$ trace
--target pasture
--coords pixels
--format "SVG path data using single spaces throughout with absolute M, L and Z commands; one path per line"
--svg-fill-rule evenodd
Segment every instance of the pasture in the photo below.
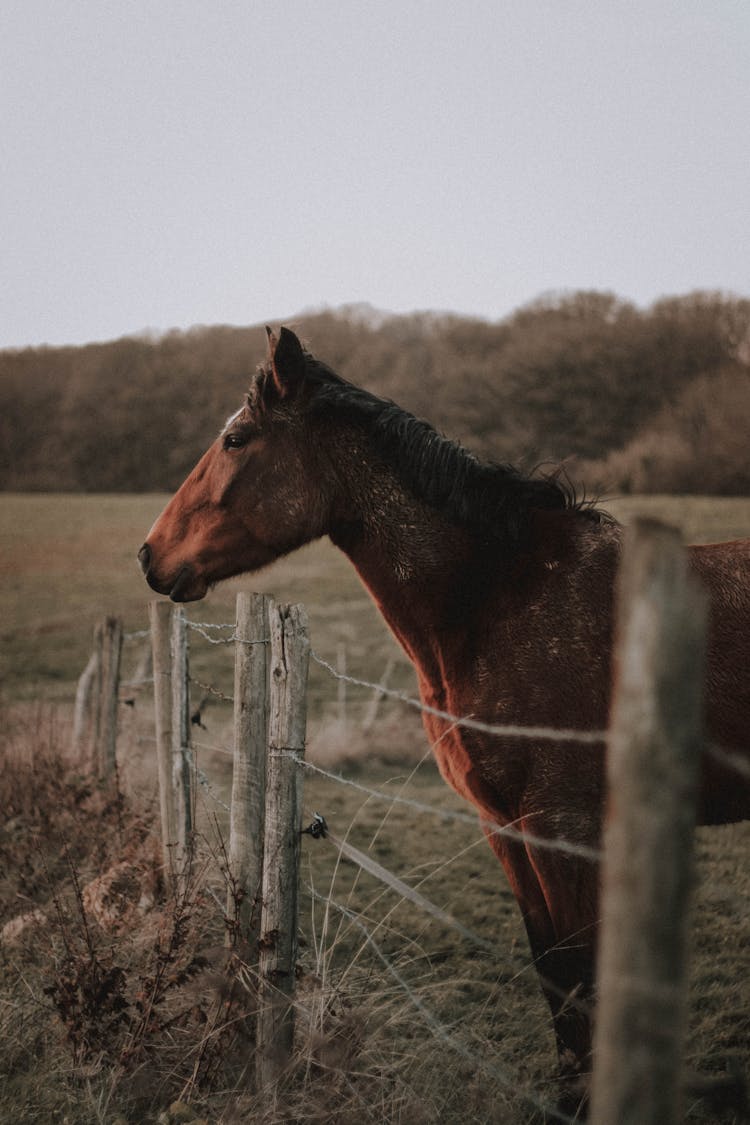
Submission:
M 310 761 L 345 774 L 356 785 L 342 785 L 313 772 L 305 780 L 305 813 L 323 812 L 330 825 L 495 945 L 495 957 L 479 951 L 348 864 L 337 864 L 331 846 L 305 838 L 303 849 L 303 995 L 316 1014 L 307 1043 L 306 1100 L 274 1120 L 520 1122 L 535 1120 L 534 1102 L 553 1101 L 554 1052 L 549 1023 L 515 902 L 479 830 L 369 795 L 364 789 L 413 799 L 437 809 L 468 811 L 436 774 L 416 714 L 393 702 L 384 706 L 370 731 L 361 731 L 369 694 L 351 689 L 344 704 L 323 668 L 311 666 Z M 93 622 L 107 612 L 119 615 L 130 633 L 145 629 L 148 594 L 134 556 L 165 497 L 0 495 L 2 677 L 4 709 L 10 715 L 4 771 L 9 789 L 9 764 L 30 784 L 29 760 L 38 737 L 64 745 L 66 714 L 89 650 Z M 150 1120 L 187 1086 L 208 1121 L 256 1120 L 259 1111 L 234 1077 L 192 1086 L 166 1047 L 152 1077 L 117 1077 L 102 1051 L 98 1064 L 66 1061 L 61 1032 L 43 999 L 44 977 L 61 952 L 50 937 L 50 962 L 37 953 L 33 972 L 18 952 L 4 955 L 1 1072 L 6 1078 L 0 1116 L 16 1120 L 114 1121 L 116 1111 L 129 1120 Z M 692 928 L 691 1003 L 686 1062 L 692 1072 L 722 1076 L 750 1071 L 750 825 L 699 831 L 699 876 Z M 396 659 L 390 686 L 413 690 L 413 677 L 348 562 L 326 543 L 318 543 L 246 580 L 230 581 L 187 612 L 194 622 L 231 622 L 236 589 L 262 589 L 281 601 L 303 601 L 308 608 L 313 649 L 333 663 L 344 650 L 349 674 L 377 682 L 389 659 Z M 750 535 L 750 500 L 649 498 L 622 499 L 605 505 L 621 519 L 642 511 L 679 524 L 692 542 Z M 228 707 L 210 694 L 195 738 L 202 766 L 214 789 L 204 797 L 200 822 L 207 852 L 219 852 L 227 824 L 220 803 L 229 791 Z M 141 823 L 153 815 L 153 752 L 147 738 L 146 696 L 125 716 L 119 761 L 122 789 L 135 795 Z M 48 910 L 50 882 L 4 834 L 3 922 L 19 913 L 18 895 Z M 40 843 L 38 826 L 19 825 L 26 841 L 51 852 L 70 846 L 82 881 L 98 875 L 107 844 L 83 846 L 73 838 L 87 818 L 60 811 L 61 837 L 52 818 Z M 229 694 L 232 674 L 229 652 L 197 637 L 190 644 L 193 679 Z M 729 1123 L 743 1119 L 730 1086 L 726 1105 L 694 1096 L 688 1101 L 688 1121 Z M 110 956 L 137 975 L 132 935 L 103 941 Z M 221 945 L 221 926 L 204 900 L 199 911 L 209 941 Z M 177 1038 L 191 1065 L 202 1037 L 181 1031 Z M 42 699 L 52 706 L 57 730 L 53 738 L 35 706 Z M 321 907 L 314 896 L 326 894 L 360 921 Z M 374 955 L 360 926 L 365 924 L 396 974 Z M 213 893 L 223 900 L 223 887 L 214 880 Z M 35 1016 L 28 1007 L 29 990 L 36 1001 Z M 137 644 L 125 656 L 133 667 Z

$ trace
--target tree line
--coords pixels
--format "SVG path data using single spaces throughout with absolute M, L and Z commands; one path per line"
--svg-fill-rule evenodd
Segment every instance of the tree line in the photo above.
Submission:
M 531 468 L 559 464 L 591 491 L 750 494 L 750 300 L 711 292 L 666 298 L 644 310 L 605 292 L 582 292 L 544 297 L 496 323 L 449 314 L 381 315 L 359 306 L 301 316 L 291 323 L 313 352 L 345 377 L 401 404 L 483 457 Z M 213 438 L 225 417 L 235 410 L 266 347 L 264 326 L 237 328 L 221 326 L 170 333 L 158 338 L 138 336 L 80 347 L 47 347 L 0 351 L 0 488 L 7 490 L 102 491 L 174 490 Z

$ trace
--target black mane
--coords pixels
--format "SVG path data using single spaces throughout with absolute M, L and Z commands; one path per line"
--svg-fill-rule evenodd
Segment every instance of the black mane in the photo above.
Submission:
M 573 486 L 561 473 L 526 475 L 514 466 L 481 461 L 458 443 L 439 434 L 431 424 L 414 416 L 391 401 L 383 399 L 348 382 L 319 360 L 306 353 L 306 382 L 312 389 L 308 408 L 315 413 L 329 410 L 365 428 L 378 455 L 393 469 L 404 488 L 445 516 L 466 527 L 482 540 L 516 546 L 524 537 L 532 510 L 583 512 L 597 521 L 605 517 L 588 498 L 578 496 Z

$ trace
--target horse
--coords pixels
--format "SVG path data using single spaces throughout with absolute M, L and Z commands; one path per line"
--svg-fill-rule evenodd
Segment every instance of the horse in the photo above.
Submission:
M 307 351 L 293 332 L 283 327 L 277 336 L 268 328 L 269 354 L 253 379 L 243 405 L 229 420 L 153 525 L 137 557 L 151 589 L 180 603 L 201 599 L 216 582 L 263 567 L 324 534 L 347 555 L 417 672 L 424 724 L 443 778 L 478 810 L 489 844 L 501 863 L 522 914 L 535 966 L 552 1015 L 562 1088 L 560 1105 L 578 1109 L 589 1068 L 599 912 L 599 867 L 592 857 L 599 848 L 605 799 L 604 745 L 494 733 L 484 723 L 591 732 L 606 729 L 610 702 L 615 578 L 622 547 L 623 528 L 592 502 L 581 500 L 560 474 L 525 474 L 512 466 L 483 462 L 419 418 L 347 381 Z M 702 825 L 727 823 L 750 817 L 750 780 L 732 766 L 738 754 L 746 756 L 750 711 L 750 540 L 689 548 L 691 565 L 708 591 L 711 604 L 707 672 L 707 726 L 710 739 L 730 754 L 703 757 L 697 819 Z M 449 716 L 481 719 L 462 727 Z M 545 846 L 545 839 L 567 842 L 564 849 Z

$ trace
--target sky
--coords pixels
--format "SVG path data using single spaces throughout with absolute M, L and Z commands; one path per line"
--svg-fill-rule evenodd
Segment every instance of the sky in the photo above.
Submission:
M 278 323 L 306 310 L 365 302 L 385 311 L 443 310 L 496 319 L 550 291 L 601 288 L 644 306 L 663 296 L 711 288 L 750 297 L 750 2 L 743 0 L 530 0 L 304 0 L 2 0 L 0 21 L 0 347 L 77 343 L 202 324 Z

